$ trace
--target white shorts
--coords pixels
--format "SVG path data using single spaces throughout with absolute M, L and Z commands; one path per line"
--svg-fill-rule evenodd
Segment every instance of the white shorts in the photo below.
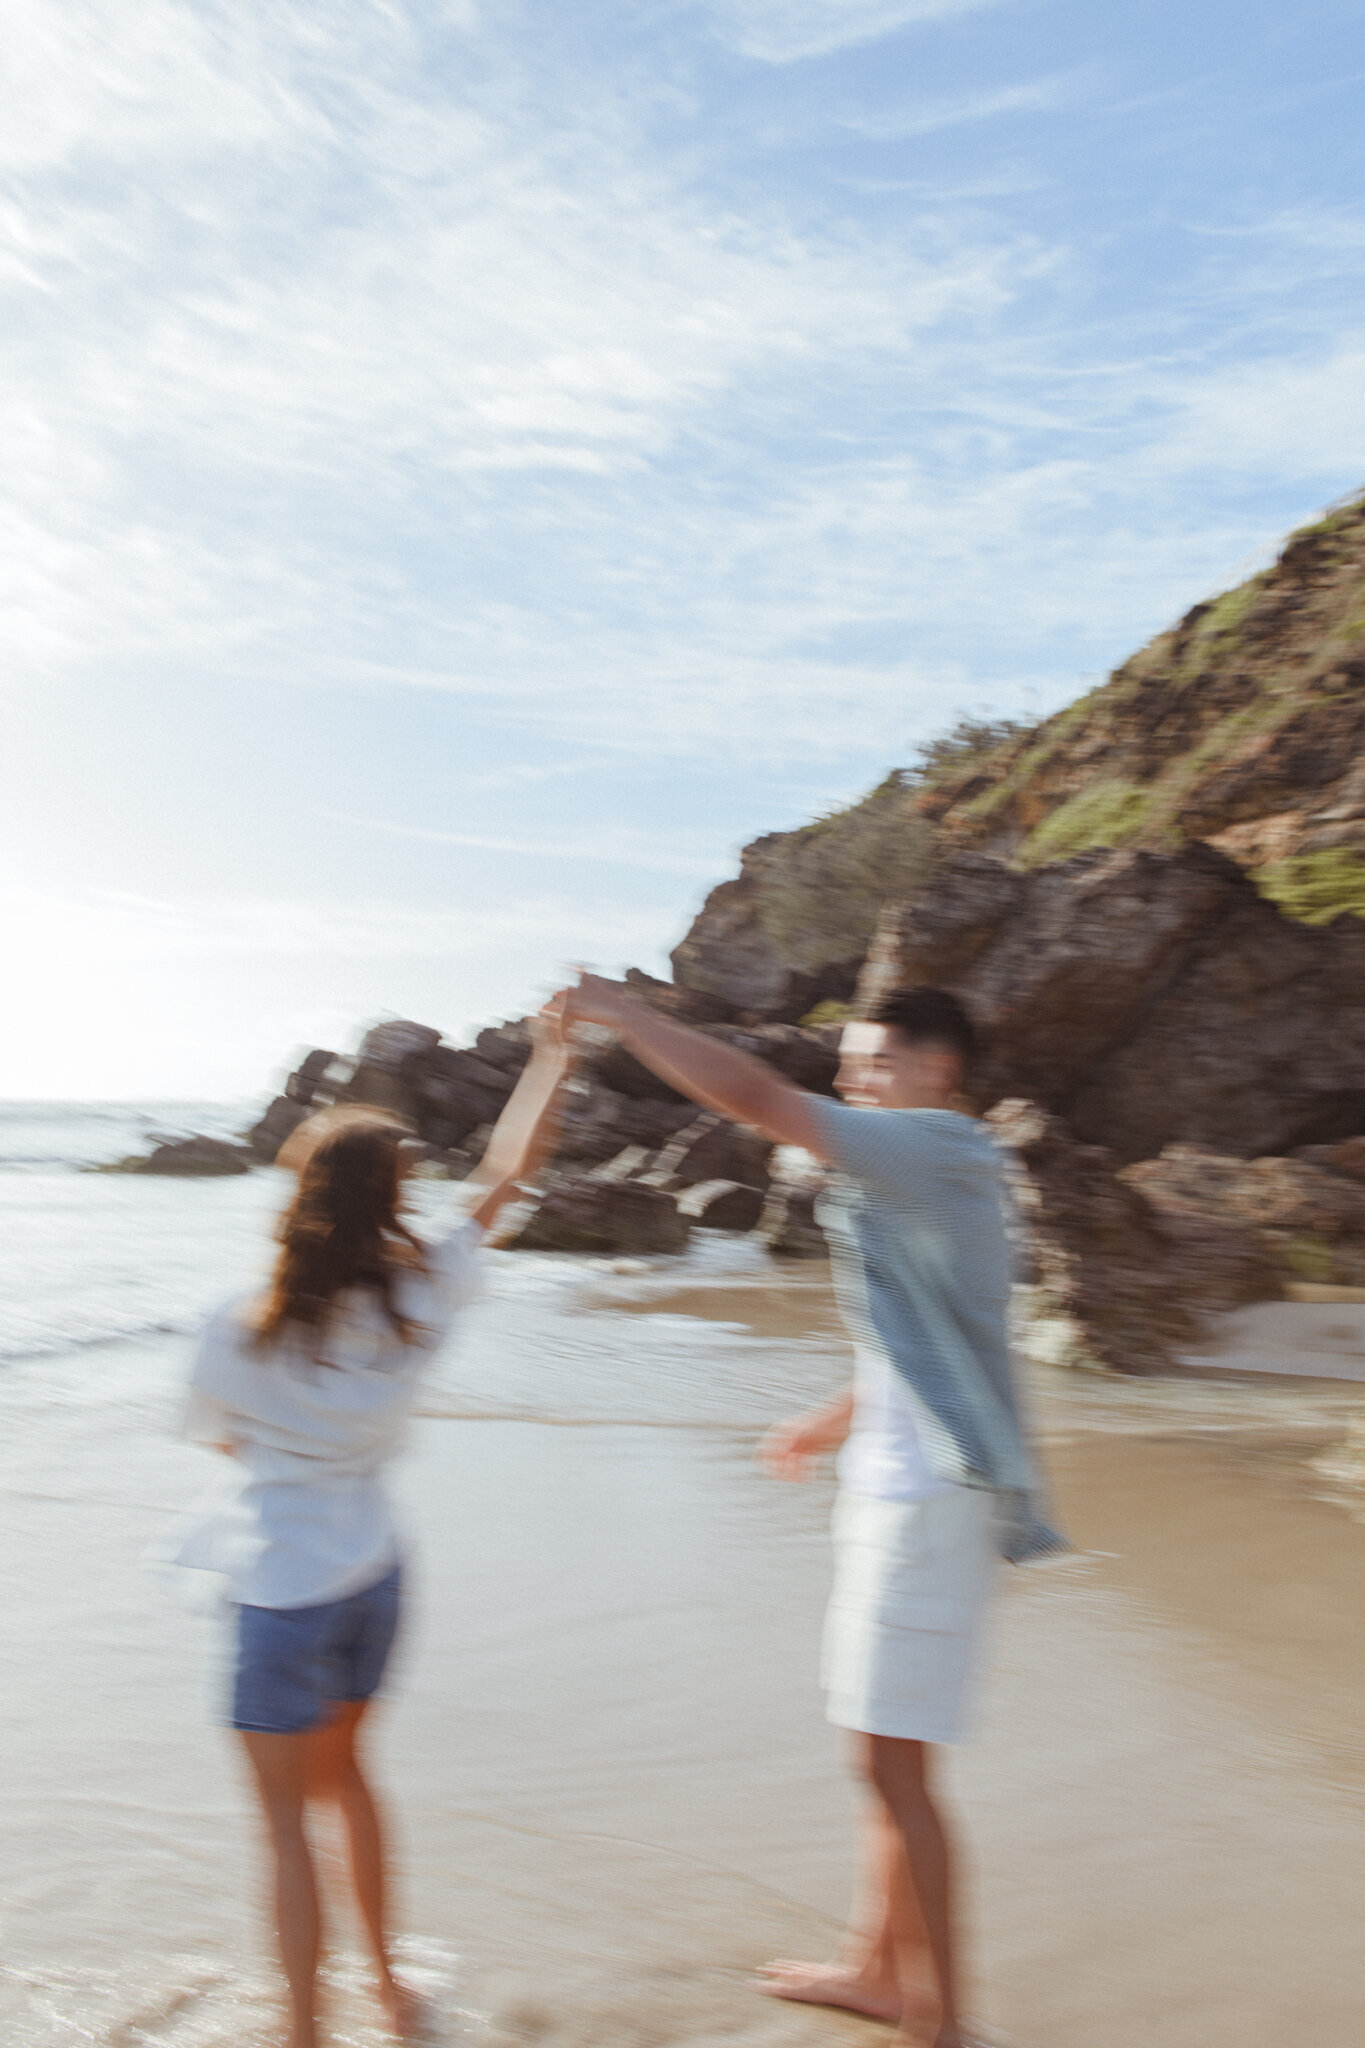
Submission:
M 967 1695 L 996 1571 L 993 1493 L 956 1486 L 920 1499 L 898 1501 L 841 1491 L 834 1510 L 835 1578 L 824 1630 L 821 1678 L 827 1693 L 827 1718 L 836 1725 L 872 1734 L 942 1743 L 963 1740 Z

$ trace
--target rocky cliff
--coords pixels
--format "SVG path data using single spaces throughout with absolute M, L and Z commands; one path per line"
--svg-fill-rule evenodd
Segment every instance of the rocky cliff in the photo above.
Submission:
M 929 748 L 917 768 L 897 771 L 860 803 L 794 832 L 766 836 L 744 850 L 739 877 L 716 888 L 672 958 L 678 983 L 726 999 L 736 1011 L 798 1017 L 824 999 L 847 996 L 883 904 L 913 896 L 944 852 L 980 852 L 1023 871 L 1099 847 L 1139 847 L 1167 853 L 1200 841 L 1228 855 L 1292 918 L 1311 923 L 1365 908 L 1365 496 L 1292 536 L 1273 568 L 1191 612 L 1122 665 L 1105 684 L 1034 728 L 964 723 L 956 736 Z

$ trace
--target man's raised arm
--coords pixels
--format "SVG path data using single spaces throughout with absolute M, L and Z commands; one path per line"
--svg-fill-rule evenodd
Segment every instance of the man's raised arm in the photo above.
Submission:
M 608 1026 L 619 1033 L 629 1050 L 663 1080 L 699 1103 L 758 1130 L 778 1143 L 796 1145 L 823 1157 L 823 1143 L 810 1096 L 781 1077 L 761 1061 L 724 1043 L 664 1018 L 634 997 L 623 985 L 592 975 L 584 975 L 577 989 L 567 992 L 566 1021 L 586 1021 Z

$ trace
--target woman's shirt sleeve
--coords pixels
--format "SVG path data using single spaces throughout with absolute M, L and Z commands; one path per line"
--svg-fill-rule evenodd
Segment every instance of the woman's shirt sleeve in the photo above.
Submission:
M 477 1297 L 481 1289 L 482 1275 L 477 1254 L 485 1234 L 483 1227 L 471 1219 L 462 1219 L 448 1231 L 427 1244 L 428 1271 L 451 1311 L 462 1309 Z
M 232 1441 L 240 1432 L 238 1415 L 229 1398 L 236 1347 L 235 1338 L 236 1322 L 228 1308 L 216 1310 L 204 1328 L 194 1357 L 181 1420 L 180 1435 L 188 1441 L 215 1446 Z

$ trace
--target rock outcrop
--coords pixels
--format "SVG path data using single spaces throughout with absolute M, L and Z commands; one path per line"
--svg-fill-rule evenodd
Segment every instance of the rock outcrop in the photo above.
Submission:
M 314 1104 L 312 1088 L 303 1100 L 287 1092 L 273 1099 L 256 1123 L 244 1135 L 246 1144 L 256 1162 L 262 1164 L 272 1163 L 289 1136 L 308 1117 Z M 293 1086 L 298 1076 L 291 1076 L 288 1088 Z
M 1006 1101 L 993 1108 L 988 1121 L 1019 1162 L 1018 1202 L 1029 1237 L 1036 1292 L 1035 1317 L 1050 1333 L 1050 1354 L 1057 1362 L 1141 1375 L 1167 1370 L 1176 1354 L 1196 1350 L 1209 1332 L 1209 1316 L 1280 1294 L 1279 1276 L 1256 1231 L 1236 1217 L 1192 1209 L 1159 1209 L 1116 1171 L 1116 1161 L 1105 1148 L 1078 1141 L 1063 1120 L 1028 1102 Z
M 1241 1159 L 1198 1145 L 1169 1145 L 1159 1157 L 1125 1167 L 1119 1176 L 1175 1227 L 1218 1221 L 1237 1224 L 1253 1234 L 1281 1280 L 1365 1286 L 1365 1180 L 1321 1162 L 1339 1158 L 1352 1165 L 1363 1149 L 1357 1139 L 1342 1146 L 1308 1148 L 1313 1157 Z
M 772 1144 L 757 1133 L 734 1124 L 714 1112 L 705 1111 L 689 1120 L 649 1164 L 648 1173 L 661 1184 L 682 1187 L 725 1178 L 762 1192 L 769 1186 Z
M 669 1193 L 631 1179 L 578 1174 L 550 1183 L 525 1222 L 505 1241 L 507 1248 L 586 1253 L 674 1254 L 685 1250 L 693 1222 Z
M 689 994 L 727 1003 L 730 1017 L 741 1022 L 796 1022 L 825 1003 L 846 1003 L 853 994 L 861 962 L 884 903 L 906 896 L 922 883 L 932 854 L 933 832 L 911 815 L 906 794 L 895 776 L 847 812 L 788 833 L 767 835 L 742 849 L 740 875 L 712 890 L 692 927 L 671 956 L 675 983 Z
M 1025 1096 L 1067 1120 L 1081 1140 L 1107 1145 L 1123 1164 L 1152 1156 L 1173 1142 L 1196 1142 L 1248 1158 L 1352 1137 L 1365 1129 L 1365 920 L 1347 916 L 1320 930 L 1293 921 L 1262 899 L 1235 861 L 1197 844 L 1175 854 L 1096 850 L 1026 873 L 978 853 L 945 858 L 921 898 L 887 917 L 864 974 L 860 994 L 869 1002 L 892 985 L 934 982 L 959 992 L 982 1027 L 990 1048 L 979 1079 L 982 1107 L 1007 1096 Z
M 535 1203 L 506 1240 L 513 1248 L 643 1254 L 684 1250 L 693 1227 L 746 1232 L 758 1226 L 769 1186 L 772 1145 L 757 1134 L 696 1106 L 656 1078 L 614 1040 L 591 1047 L 569 1085 L 558 1144 Z M 471 1048 L 448 1047 L 431 1028 L 397 1020 L 368 1032 L 354 1058 L 320 1050 L 306 1054 L 247 1138 L 251 1158 L 268 1163 L 305 1116 L 334 1102 L 366 1103 L 394 1111 L 426 1149 L 423 1172 L 463 1178 L 482 1155 L 491 1129 L 530 1054 L 530 1031 L 523 1021 L 482 1031 Z M 747 1027 L 716 1020 L 712 1004 L 635 974 L 631 978 L 644 998 L 751 1052 L 802 1084 L 828 1092 L 838 1058 L 831 1034 L 772 1022 Z
M 759 1216 L 758 1233 L 770 1254 L 779 1259 L 800 1260 L 825 1257 L 827 1245 L 817 1217 L 818 1187 L 777 1181 L 770 1189 Z
M 254 1157 L 247 1146 L 205 1136 L 192 1136 L 184 1139 L 169 1139 L 157 1144 L 149 1155 L 131 1157 L 99 1170 L 187 1178 L 234 1176 L 249 1172 Z
M 793 1147 L 778 1147 L 771 1159 L 772 1179 L 758 1223 L 758 1235 L 771 1255 L 782 1260 L 800 1260 L 825 1257 L 828 1248 L 818 1218 L 819 1199 L 828 1179 L 824 1168 L 811 1156 Z
M 765 1204 L 765 1194 L 757 1188 L 726 1179 L 716 1179 L 692 1184 L 676 1196 L 676 1207 L 679 1214 L 698 1227 L 745 1233 L 758 1226 Z

